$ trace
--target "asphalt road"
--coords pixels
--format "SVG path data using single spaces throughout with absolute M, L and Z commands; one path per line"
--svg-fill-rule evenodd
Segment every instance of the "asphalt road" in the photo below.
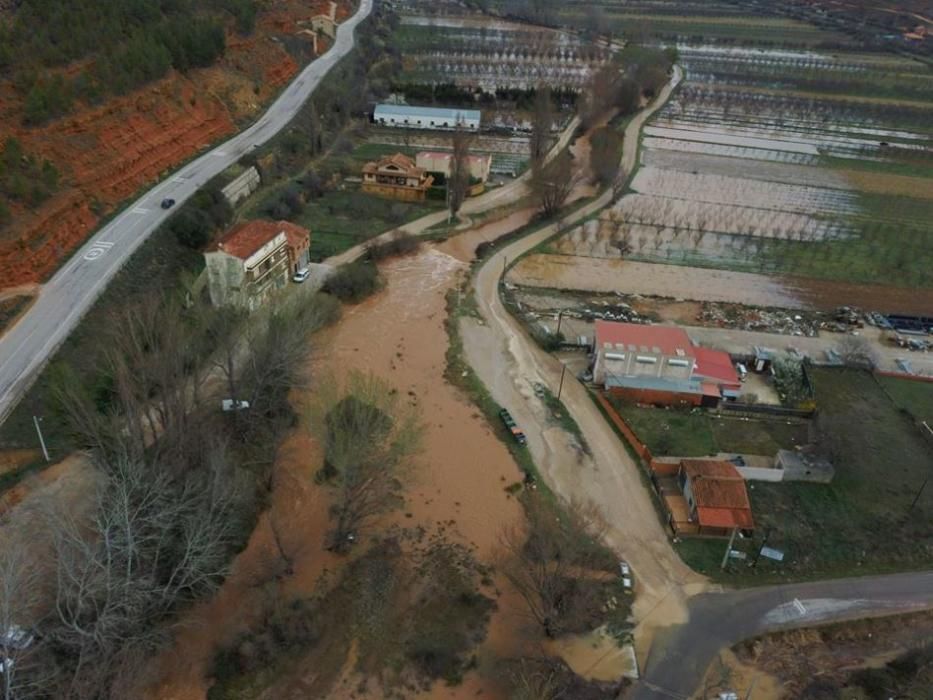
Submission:
M 290 122 L 323 78 L 354 46 L 354 28 L 371 13 L 373 0 L 361 0 L 359 9 L 354 16 L 339 26 L 334 44 L 328 52 L 311 63 L 297 76 L 256 123 L 236 136 L 197 158 L 151 189 L 88 240 L 43 288 L 32 308 L 10 330 L 0 337 L 0 423 L 7 417 L 43 367 L 103 291 L 108 283 L 136 249 L 173 213 L 160 208 L 160 202 L 165 198 L 176 199 L 175 209 L 212 178 L 253 150 L 271 139 Z
M 933 571 L 775 586 L 720 593 L 704 593 L 688 600 L 689 622 L 658 633 L 643 669 L 643 678 L 627 696 L 635 700 L 663 700 L 692 697 L 719 650 L 760 634 L 788 628 L 808 627 L 825 622 L 915 611 L 933 607 Z

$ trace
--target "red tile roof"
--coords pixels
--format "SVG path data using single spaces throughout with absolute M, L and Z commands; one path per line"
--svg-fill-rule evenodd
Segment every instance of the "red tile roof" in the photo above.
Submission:
M 280 233 L 284 233 L 288 236 L 310 236 L 309 232 L 301 227 L 286 221 L 278 221 L 254 220 L 239 224 L 226 233 L 210 250 L 223 252 L 243 260 L 247 259 L 272 240 Z
M 686 332 L 680 328 L 672 326 L 631 324 L 597 320 L 595 324 L 595 342 L 597 352 L 604 347 L 604 343 L 621 344 L 625 346 L 634 345 L 638 351 L 644 348 L 648 351 L 658 348 L 663 355 L 674 356 L 681 354 L 676 351 L 681 350 L 684 357 L 693 357 L 695 350 Z
M 693 348 L 696 365 L 694 372 L 694 376 L 700 376 L 706 379 L 712 380 L 722 385 L 739 387 L 741 383 L 730 357 L 726 352 L 697 346 Z
M 696 505 L 699 524 L 707 527 L 753 529 L 754 525 L 750 503 L 744 479 L 732 463 L 719 460 L 685 460 L 680 461 L 683 471 L 689 477 L 694 501 Z
M 424 169 L 417 167 L 413 159 L 401 153 L 397 153 L 390 156 L 385 156 L 376 161 L 366 163 L 363 167 L 363 173 L 375 173 L 384 171 L 390 166 L 395 166 L 407 176 L 421 178 L 425 173 Z

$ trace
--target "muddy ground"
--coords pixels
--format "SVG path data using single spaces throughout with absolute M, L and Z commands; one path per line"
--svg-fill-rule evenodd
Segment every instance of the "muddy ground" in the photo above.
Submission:
M 841 684 L 854 671 L 865 668 L 878 668 L 907 651 L 933 643 L 933 612 L 908 616 L 872 619 L 780 633 L 749 641 L 723 651 L 709 669 L 698 698 L 717 697 L 717 692 L 732 691 L 749 700 L 793 700 L 801 696 L 807 686 L 816 679 Z
M 933 293 L 923 290 L 801 278 L 783 277 L 685 266 L 638 262 L 625 260 L 564 255 L 534 254 L 528 256 L 510 270 L 507 280 L 513 284 L 590 292 L 636 294 L 669 297 L 682 300 L 725 302 L 767 307 L 828 310 L 845 305 L 889 313 L 928 314 L 933 306 Z

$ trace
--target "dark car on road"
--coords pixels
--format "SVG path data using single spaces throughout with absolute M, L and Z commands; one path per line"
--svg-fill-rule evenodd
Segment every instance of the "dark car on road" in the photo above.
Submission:
M 172 198 L 166 198 L 162 200 L 160 205 L 162 209 L 169 209 L 175 205 L 176 200 Z
M 527 442 L 527 438 L 523 431 L 519 428 L 511 415 L 507 409 L 502 409 L 499 413 L 500 418 L 504 424 L 506 428 L 520 445 L 525 445 Z

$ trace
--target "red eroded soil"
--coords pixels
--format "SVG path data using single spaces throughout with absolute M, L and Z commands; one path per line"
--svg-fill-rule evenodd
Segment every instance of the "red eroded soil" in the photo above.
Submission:
M 50 160 L 62 174 L 61 190 L 34 211 L 15 209 L 13 222 L 0 233 L 0 287 L 43 281 L 51 275 L 66 256 L 84 241 L 105 214 L 201 150 L 236 131 L 237 124 L 254 116 L 300 68 L 275 37 L 296 36 L 311 44 L 311 37 L 301 33 L 310 17 L 327 11 L 328 1 L 274 0 L 263 4 L 254 33 L 247 38 L 228 32 L 226 55 L 217 65 L 182 75 L 175 72 L 126 96 L 112 98 L 99 106 L 78 106 L 72 113 L 39 128 L 22 127 L 22 100 L 7 77 L 0 79 L 0 143 L 12 135 L 20 140 L 26 153 Z M 337 8 L 338 21 L 348 16 L 351 9 L 342 1 Z M 326 50 L 328 42 L 319 42 L 318 51 Z

